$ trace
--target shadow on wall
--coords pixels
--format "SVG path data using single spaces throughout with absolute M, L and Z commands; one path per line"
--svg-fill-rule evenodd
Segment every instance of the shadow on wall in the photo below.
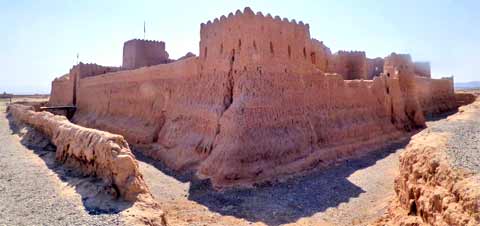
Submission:
M 21 144 L 31 150 L 41 158 L 49 169 L 53 171 L 60 180 L 68 184 L 69 187 L 75 188 L 75 192 L 81 196 L 83 205 L 85 209 L 90 215 L 111 214 L 116 214 L 132 206 L 133 203 L 122 201 L 113 196 L 115 193 L 113 188 L 106 186 L 100 178 L 91 177 L 82 175 L 82 173 L 70 168 L 64 166 L 56 162 L 55 157 L 56 148 L 44 135 L 32 128 L 24 126 L 20 124 L 16 124 L 11 116 L 8 116 L 9 126 L 13 134 L 17 134 L 21 135 Z
M 401 142 L 395 143 L 355 160 L 348 160 L 339 166 L 324 170 L 309 173 L 304 176 L 295 177 L 281 183 L 266 183 L 258 185 L 254 188 L 242 189 L 232 189 L 222 192 L 214 191 L 209 182 L 196 179 L 193 173 L 176 173 L 157 161 L 150 160 L 137 151 L 135 155 L 139 161 L 143 161 L 155 167 L 164 173 L 182 182 L 190 181 L 190 187 L 188 193 L 188 199 L 206 207 L 211 211 L 224 215 L 232 216 L 254 222 L 260 221 L 272 226 L 295 222 L 301 218 L 311 216 L 318 212 L 322 212 L 331 207 L 336 207 L 352 198 L 357 197 L 365 191 L 348 180 L 349 176 L 356 171 L 373 165 L 378 161 L 398 151 L 406 146 L 410 139 L 408 138 Z M 151 190 L 154 195 L 161 195 L 162 191 Z

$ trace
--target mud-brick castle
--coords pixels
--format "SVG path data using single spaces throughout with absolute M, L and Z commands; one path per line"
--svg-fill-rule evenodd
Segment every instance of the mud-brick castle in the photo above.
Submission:
M 200 25 L 199 55 L 188 54 L 177 60 L 170 59 L 164 42 L 133 39 L 124 43 L 122 67 L 112 67 L 80 63 L 72 68 L 69 73 L 53 81 L 49 105 L 75 105 L 77 110 L 71 121 L 82 125 L 121 134 L 133 145 L 142 145 L 144 154 L 162 162 L 176 170 L 193 170 L 200 178 L 209 178 L 214 186 L 221 187 L 249 185 L 290 175 L 315 168 L 327 167 L 336 161 L 355 157 L 402 138 L 410 132 L 425 125 L 425 116 L 455 109 L 452 78 L 432 79 L 429 62 L 416 62 L 407 54 L 397 54 L 371 59 L 362 51 L 341 51 L 334 53 L 322 42 L 310 36 L 308 23 L 254 12 L 248 7 Z

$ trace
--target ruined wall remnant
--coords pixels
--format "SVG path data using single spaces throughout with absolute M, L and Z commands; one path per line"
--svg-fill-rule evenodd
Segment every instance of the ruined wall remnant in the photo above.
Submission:
M 32 127 L 46 135 L 56 147 L 56 160 L 81 171 L 85 175 L 90 175 L 100 177 L 109 185 L 116 189 L 119 195 L 129 201 L 135 201 L 139 194 L 149 194 L 148 189 L 138 168 L 138 164 L 127 143 L 122 136 L 98 130 L 85 128 L 71 123 L 63 116 L 56 116 L 48 112 L 34 112 L 32 107 L 14 104 L 8 107 L 8 112 L 16 119 Z
M 368 67 L 367 60 L 365 52 L 361 51 L 339 51 L 333 55 L 333 59 L 334 63 L 333 63 L 331 71 L 342 75 L 345 80 L 362 79 L 367 79 L 368 75 Z
M 459 139 L 455 138 L 463 135 L 455 134 L 472 124 L 478 123 L 478 111 L 480 103 L 476 101 L 470 105 L 462 106 L 459 112 L 413 136 L 405 151 L 401 154 L 400 159 L 399 175 L 395 179 L 394 188 L 397 196 L 390 204 L 388 212 L 373 225 L 432 225 L 436 226 L 451 225 L 462 225 L 469 226 L 480 225 L 480 178 L 477 170 L 467 167 L 465 156 L 471 149 L 467 149 L 479 143 L 473 138 Z M 459 150 L 458 145 L 463 145 Z
M 431 78 L 431 74 L 430 63 L 428 62 L 414 62 L 414 68 L 415 74 L 422 77 Z
M 401 138 L 408 132 L 424 125 L 423 106 L 451 106 L 444 103 L 448 97 L 432 101 L 422 87 L 429 82 L 419 85 L 413 70 L 403 66 L 411 66 L 410 56 L 394 54 L 386 59 L 367 59 L 364 52 L 341 52 L 335 55 L 321 42 L 311 38 L 308 24 L 269 15 L 264 16 L 247 8 L 243 12 L 238 11 L 200 25 L 200 53 L 198 57 L 190 57 L 170 63 L 86 77 L 77 76 L 75 90 L 77 109 L 73 121 L 81 125 L 97 128 L 124 135 L 129 142 L 153 147 L 143 152 L 148 156 L 162 161 L 175 170 L 195 170 L 201 177 L 210 179 L 215 187 L 249 185 L 314 168 L 326 167 L 341 159 L 352 158 L 366 153 L 374 148 Z M 446 96 L 450 96 L 443 87 L 450 84 L 442 82 L 431 82 L 432 90 Z M 71 74 L 79 73 L 74 69 Z M 438 108 L 441 112 L 447 108 Z
M 124 43 L 123 52 L 123 62 L 122 67 L 126 69 L 133 69 L 160 64 L 164 64 L 170 62 L 168 54 L 165 49 L 165 43 L 160 41 L 143 40 L 139 39 L 134 39 L 128 41 Z
M 384 69 L 384 59 L 379 57 L 372 59 L 367 59 L 367 68 L 368 66 L 367 73 L 367 79 L 372 79 L 379 76 L 383 73 Z

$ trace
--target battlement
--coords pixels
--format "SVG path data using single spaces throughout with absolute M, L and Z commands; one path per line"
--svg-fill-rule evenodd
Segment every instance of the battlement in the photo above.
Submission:
M 287 18 L 282 18 L 278 15 L 274 17 L 269 13 L 265 16 L 260 12 L 254 13 L 250 7 L 245 7 L 243 12 L 239 10 L 236 10 L 235 14 L 229 13 L 227 16 L 223 15 L 220 17 L 213 20 L 209 20 L 205 23 L 201 23 L 201 30 L 205 30 L 207 32 L 212 29 L 215 29 L 215 27 L 227 22 L 234 21 L 240 18 L 256 17 L 256 19 L 261 20 L 278 23 L 278 24 L 289 25 L 297 26 L 302 29 L 309 30 L 309 24 L 304 24 L 301 20 L 297 23 L 295 19 L 290 20 Z
M 252 66 L 272 66 L 271 70 L 279 69 L 279 64 L 289 67 L 299 66 L 307 62 L 311 64 L 310 56 L 312 49 L 309 29 L 309 25 L 305 24 L 301 21 L 297 23 L 296 20 L 282 19 L 278 16 L 272 17 L 269 13 L 265 16 L 259 12 L 255 14 L 250 8 L 246 7 L 243 12 L 238 9 L 235 14 L 231 13 L 226 16 L 222 16 L 206 23 L 201 24 L 200 58 L 203 62 L 204 67 L 208 69 L 214 68 L 222 71 L 230 69 L 232 58 L 236 64 L 232 66 L 240 68 Z
M 156 40 L 140 39 L 133 39 L 126 41 L 124 44 L 124 45 L 128 43 L 128 44 L 136 42 L 146 43 L 150 44 L 154 44 L 163 45 L 165 48 L 165 42 Z
M 351 50 L 340 50 L 335 54 L 340 55 L 345 55 L 356 56 L 354 55 L 361 56 L 366 56 L 366 55 L 365 51 Z

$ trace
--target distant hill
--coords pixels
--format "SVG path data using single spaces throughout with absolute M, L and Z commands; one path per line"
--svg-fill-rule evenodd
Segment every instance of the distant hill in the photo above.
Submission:
M 459 83 L 455 83 L 454 85 L 455 89 L 469 89 L 480 88 L 480 81 L 470 81 L 472 82 Z

